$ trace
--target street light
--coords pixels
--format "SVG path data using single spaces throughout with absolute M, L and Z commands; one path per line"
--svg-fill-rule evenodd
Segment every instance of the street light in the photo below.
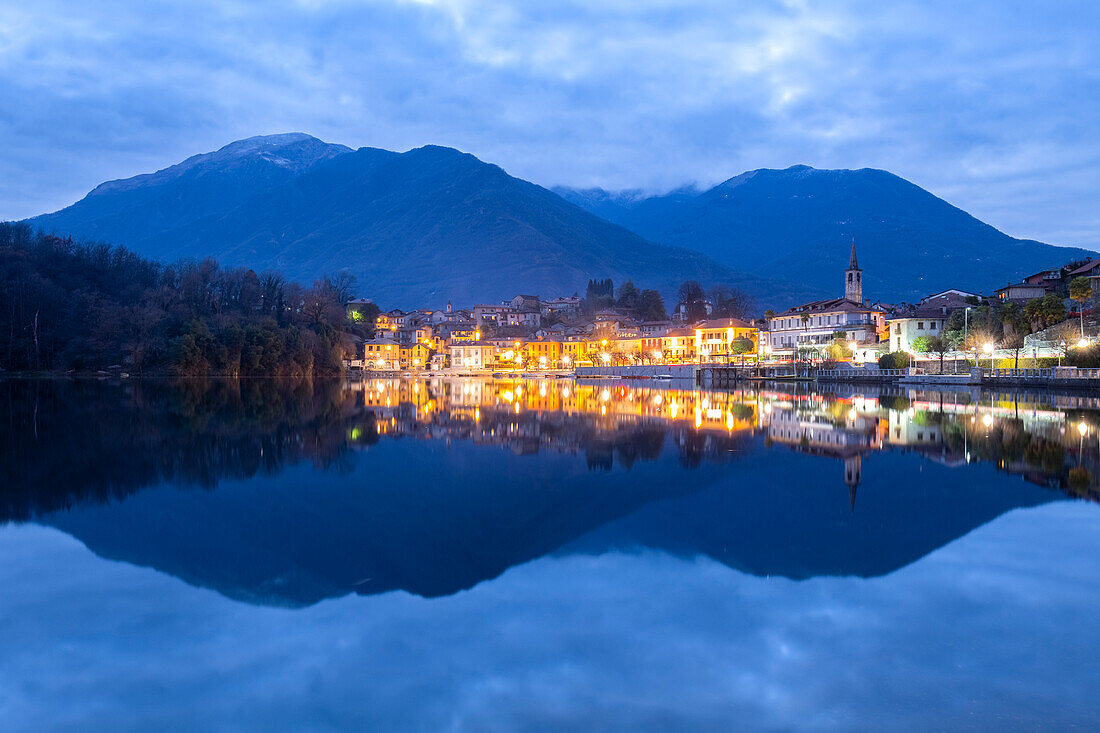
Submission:
M 1080 348 L 1086 348 L 1089 344 L 1089 340 L 1083 337 L 1078 341 L 1077 346 Z
M 993 362 L 994 344 L 988 342 L 983 346 L 983 350 L 990 356 L 990 369 L 993 370 Z

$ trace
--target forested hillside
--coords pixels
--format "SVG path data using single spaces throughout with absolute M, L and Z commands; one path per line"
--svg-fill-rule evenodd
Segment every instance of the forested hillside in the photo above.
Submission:
M 167 266 L 147 260 L 124 248 L 36 234 L 25 224 L 0 223 L 0 369 L 34 371 L 95 370 L 116 367 L 138 374 L 261 376 L 302 376 L 340 372 L 341 359 L 358 327 L 347 322 L 342 305 L 350 296 L 352 283 L 348 277 L 321 280 L 306 289 L 272 272 L 260 275 L 246 268 L 223 269 L 212 259 Z

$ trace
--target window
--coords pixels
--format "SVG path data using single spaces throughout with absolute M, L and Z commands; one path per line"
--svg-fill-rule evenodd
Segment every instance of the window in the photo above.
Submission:
M 934 322 L 930 322 L 929 326 L 930 330 L 937 330 L 937 322 L 933 321 Z
M 917 325 L 917 330 L 924 330 L 924 322 L 918 322 Z

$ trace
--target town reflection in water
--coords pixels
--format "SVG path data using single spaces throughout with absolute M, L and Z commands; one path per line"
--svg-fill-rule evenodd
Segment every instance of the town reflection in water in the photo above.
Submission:
M 1100 496 L 1100 406 L 1092 396 L 863 391 L 828 395 L 796 384 L 763 384 L 732 391 L 707 391 L 657 382 L 441 379 L 281 382 L 271 380 L 194 382 L 0 382 L 9 418 L 0 428 L 0 521 L 49 525 L 79 540 L 97 555 L 150 567 L 247 603 L 304 607 L 328 598 L 403 590 L 426 597 L 446 596 L 475 586 L 525 562 L 555 553 L 594 553 L 641 547 L 685 557 L 705 556 L 738 571 L 763 577 L 886 576 L 1011 510 L 1065 500 L 1095 502 Z
M 1100 398 L 1081 395 L 959 392 L 876 389 L 840 393 L 821 392 L 793 383 L 771 383 L 729 391 L 677 387 L 658 381 L 613 382 L 605 380 L 368 379 L 346 385 L 352 399 L 374 418 L 377 435 L 443 439 L 459 437 L 478 443 L 504 444 L 520 454 L 557 449 L 576 453 L 593 434 L 612 435 L 647 425 L 670 431 L 679 444 L 705 456 L 711 444 L 722 445 L 740 434 L 763 435 L 766 447 L 783 446 L 802 453 L 838 460 L 837 475 L 848 488 L 852 502 L 862 474 L 862 458 L 870 453 L 889 451 L 915 452 L 927 459 L 954 469 L 975 462 L 990 462 L 1003 472 L 1019 475 L 1031 483 L 1094 499 L 1100 498 Z M 362 428 L 352 428 L 349 437 L 353 442 L 362 437 Z M 562 426 L 572 422 L 583 430 L 562 430 Z

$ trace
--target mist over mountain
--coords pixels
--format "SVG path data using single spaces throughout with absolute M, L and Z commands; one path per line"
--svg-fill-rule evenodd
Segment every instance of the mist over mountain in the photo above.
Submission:
M 953 286 L 987 293 L 1036 271 L 1095 256 L 1095 252 L 1012 238 L 914 184 L 883 170 L 819 170 L 802 165 L 781 170 L 763 169 L 746 172 L 705 191 L 685 187 L 664 195 L 644 196 L 635 191 L 617 193 L 596 189 L 553 189 L 568 200 L 658 243 L 695 249 L 729 266 L 760 276 L 781 277 L 839 296 L 851 239 L 855 237 L 868 298 L 890 302 L 915 299 Z
M 671 293 L 686 279 L 740 287 L 760 297 L 803 297 L 808 289 L 749 277 L 694 251 L 657 245 L 577 207 L 544 188 L 508 175 L 502 169 L 450 148 L 428 146 L 400 153 L 371 148 L 352 150 L 297 133 L 246 139 L 156 173 L 102 184 L 73 206 L 30 220 L 35 226 L 64 235 L 108 241 L 163 261 L 212 256 L 227 265 L 278 270 L 303 283 L 345 269 L 357 276 L 360 293 L 388 306 L 408 307 L 501 300 L 522 290 L 550 296 L 583 292 L 588 279 L 608 277 Z

